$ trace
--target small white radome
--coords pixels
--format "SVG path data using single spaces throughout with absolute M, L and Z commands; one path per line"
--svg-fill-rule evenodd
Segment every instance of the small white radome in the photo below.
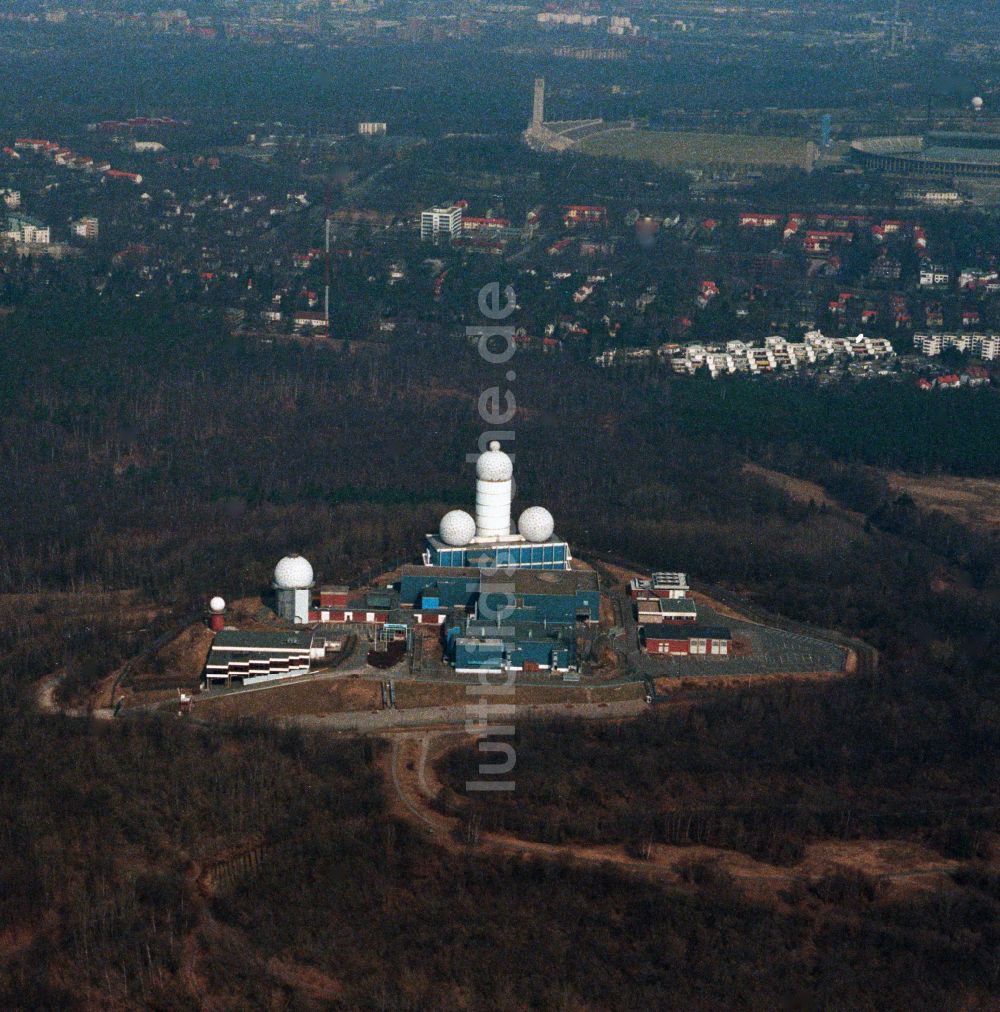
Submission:
M 478 479 L 486 481 L 506 481 L 511 479 L 513 472 L 513 465 L 510 457 L 502 450 L 499 441 L 491 441 L 488 449 L 479 456 L 476 466 L 476 475 Z
M 218 596 L 215 596 L 210 600 L 209 605 L 210 611 L 217 614 L 220 614 L 225 611 L 226 603 L 222 597 Z

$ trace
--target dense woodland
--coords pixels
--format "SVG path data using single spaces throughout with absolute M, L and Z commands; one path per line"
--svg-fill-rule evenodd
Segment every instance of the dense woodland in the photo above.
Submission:
M 1000 476 L 1000 400 L 991 389 L 930 398 L 896 385 L 678 381 L 657 367 L 596 371 L 579 355 L 518 354 L 510 366 L 488 367 L 459 335 L 476 317 L 475 292 L 494 270 L 480 261 L 452 275 L 439 320 L 405 324 L 381 347 L 360 352 L 230 337 L 219 308 L 187 306 L 184 285 L 137 305 L 124 270 L 96 297 L 85 267 L 24 264 L 5 276 L 0 334 L 0 888 L 0 1006 L 7 1008 L 612 1008 L 994 1008 L 1000 989 L 1000 883 L 995 868 L 1000 800 L 1000 545 L 889 491 L 883 470 Z M 708 693 L 682 714 L 656 712 L 625 726 L 520 723 L 515 802 L 440 799 L 478 824 L 552 841 L 623 842 L 639 855 L 651 841 L 718 844 L 792 867 L 814 839 L 907 837 L 969 862 L 946 890 L 887 900 L 879 881 L 837 876 L 768 904 L 749 901 L 719 869 L 692 865 L 686 889 L 668 891 L 617 872 L 450 853 L 390 816 L 374 743 L 337 741 L 247 724 L 192 726 L 171 717 L 103 722 L 38 714 L 34 696 L 38 679 L 60 670 L 63 701 L 83 704 L 96 683 L 217 592 L 231 599 L 261 592 L 282 553 L 303 551 L 322 580 L 345 582 L 413 555 L 446 508 L 470 506 L 479 392 L 504 380 L 515 369 L 518 506 L 545 503 L 576 550 L 608 552 L 738 590 L 772 611 L 865 638 L 882 652 L 877 678 Z M 833 53 L 823 66 L 797 42 L 780 44 L 750 75 L 732 60 L 648 58 L 618 66 L 508 53 L 499 75 L 493 46 L 385 47 L 377 61 L 364 51 L 148 43 L 96 29 L 7 26 L 1 52 L 11 133 L 75 134 L 89 121 L 141 112 L 191 118 L 191 129 L 170 142 L 181 155 L 245 139 L 247 122 L 275 123 L 312 135 L 386 117 L 395 133 L 435 138 L 454 129 L 515 135 L 528 119 L 528 80 L 545 72 L 554 116 L 646 116 L 663 127 L 697 126 L 706 93 L 718 95 L 717 128 L 761 128 L 745 106 L 845 102 L 871 125 L 926 99 L 883 89 L 882 66 Z M 490 195 L 490 152 L 504 151 L 513 180 L 540 172 L 539 158 L 509 140 L 441 143 L 410 159 L 407 200 L 440 200 L 464 169 L 470 192 Z M 639 202 L 640 172 L 623 182 L 621 165 L 568 159 L 541 184 L 553 205 L 590 191 Z M 263 863 L 208 906 L 195 883 L 207 860 L 260 843 Z M 815 481 L 861 520 L 819 504 L 798 502 L 740 469 L 746 459 Z M 760 183 L 747 200 L 857 200 L 857 189 L 795 176 Z M 893 72 L 956 104 L 972 84 L 926 66 L 920 53 L 900 58 Z M 78 212 L 69 183 L 40 206 L 59 219 Z M 344 333 L 358 321 L 357 288 L 338 292 Z M 367 194 L 375 207 L 394 207 L 401 173 Z M 670 206 L 687 182 L 658 172 L 658 199 Z M 457 753 L 440 770 L 457 785 L 475 757 Z M 967 251 L 944 220 L 937 228 L 959 255 Z M 508 189 L 513 211 L 539 197 Z M 262 186 L 251 170 L 224 185 Z M 815 132 L 802 118 L 774 129 Z M 993 242 L 982 222 L 967 242 Z M 285 192 L 281 164 L 266 181 Z
M 228 1003 L 297 1005 L 308 992 L 273 973 L 272 954 L 335 979 L 342 1007 L 656 1007 L 667 993 L 687 1008 L 794 1003 L 804 995 L 840 1007 L 946 1007 L 960 988 L 972 997 L 997 993 L 997 880 L 985 864 L 946 896 L 883 902 L 876 882 L 839 881 L 792 898 L 784 912 L 741 899 L 723 875 L 702 871 L 682 897 L 603 873 L 446 855 L 387 817 L 371 749 L 247 727 L 187 728 L 154 720 L 110 725 L 32 715 L 31 682 L 59 666 L 67 669 L 66 695 L 76 696 L 213 591 L 235 596 L 262 590 L 276 558 L 294 548 L 309 555 L 321 579 L 348 580 L 383 562 L 408 559 L 446 506 L 468 506 L 478 391 L 503 378 L 453 335 L 432 333 L 369 354 L 232 340 L 210 316 L 119 312 L 53 290 L 0 324 L 4 540 L 0 549 L 2 704 L 3 922 L 11 932 L 0 983 L 5 1006 L 114 1002 L 184 1008 L 184 940 L 196 935 L 212 974 L 202 986 Z M 546 502 L 570 541 L 743 590 L 770 609 L 865 637 L 883 651 L 878 678 L 710 694 L 682 716 L 654 714 L 626 726 L 520 725 L 515 805 L 494 799 L 470 812 L 480 823 L 550 840 L 712 842 L 792 865 L 811 839 L 904 836 L 974 862 L 996 853 L 1000 616 L 996 543 L 891 494 L 873 464 L 996 474 L 996 403 L 991 394 L 958 393 L 943 407 L 922 407 L 894 386 L 686 385 L 654 372 L 602 374 L 555 357 L 516 356 L 518 502 Z M 191 890 L 192 862 L 253 837 L 269 841 L 268 859 L 215 907 L 216 928 L 202 927 Z M 738 470 L 745 456 L 820 482 L 863 521 L 787 496 Z M 461 754 L 443 772 L 461 779 Z
M 924 894 L 905 901 L 878 902 L 879 882 L 835 876 L 788 896 L 782 908 L 747 901 L 720 870 L 692 865 L 689 887 L 672 893 L 608 870 L 581 871 L 556 863 L 452 856 L 385 814 L 370 747 L 247 726 L 195 730 L 175 722 L 150 721 L 103 727 L 87 721 L 6 716 L 0 736 L 3 867 L 0 918 L 6 927 L 0 977 L 0 1000 L 5 1008 L 130 1007 L 191 1010 L 198 1007 L 392 1009 L 455 1008 L 717 1008 L 813 1005 L 848 1008 L 955 1008 L 957 996 L 986 1006 L 998 985 L 995 953 L 1000 883 L 988 868 L 969 868 L 947 895 Z M 194 891 L 194 877 L 208 854 L 253 837 L 268 845 L 260 869 L 207 907 Z

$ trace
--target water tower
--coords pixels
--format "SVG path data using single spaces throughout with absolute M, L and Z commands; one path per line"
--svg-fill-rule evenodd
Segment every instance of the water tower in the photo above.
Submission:
M 214 632 L 222 631 L 225 625 L 225 615 L 226 603 L 223 598 L 219 596 L 214 596 L 209 603 L 210 618 L 209 616 L 209 627 Z

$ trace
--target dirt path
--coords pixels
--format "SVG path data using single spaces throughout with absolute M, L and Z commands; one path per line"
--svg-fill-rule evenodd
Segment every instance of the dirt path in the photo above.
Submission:
M 114 715 L 112 710 L 108 708 L 95 708 L 89 711 L 85 708 L 64 706 L 57 701 L 56 694 L 62 676 L 58 671 L 41 679 L 36 686 L 36 704 L 41 712 L 49 715 L 60 714 L 72 717 L 85 717 L 89 715 L 99 719 L 111 719 Z
M 314 715 L 291 716 L 279 719 L 279 723 L 300 725 L 309 729 L 352 732 L 378 732 L 396 729 L 421 729 L 435 726 L 464 728 L 466 720 L 470 718 L 469 705 L 461 705 L 380 710 L 372 712 L 348 712 L 318 716 Z M 516 711 L 519 718 L 536 718 L 568 717 L 584 719 L 619 719 L 637 716 L 649 708 L 642 699 L 600 703 L 551 703 L 517 705 Z
M 181 986 L 198 1008 L 229 1007 L 224 1005 L 205 1005 L 204 998 L 206 990 L 201 963 L 203 959 L 210 959 L 213 949 L 228 948 L 234 951 L 253 952 L 270 978 L 278 984 L 296 990 L 309 1002 L 327 1003 L 339 1000 L 344 992 L 341 982 L 315 967 L 264 953 L 250 936 L 234 926 L 218 921 L 212 912 L 211 900 L 216 891 L 221 872 L 229 865 L 252 853 L 260 853 L 263 849 L 261 839 L 254 839 L 245 846 L 229 851 L 210 863 L 191 860 L 185 880 L 186 891 L 195 914 L 195 920 L 183 942 L 177 976 Z
M 856 871 L 883 880 L 891 890 L 910 892 L 916 889 L 933 889 L 947 884 L 950 873 L 960 867 L 960 862 L 943 858 L 918 844 L 892 840 L 824 841 L 807 846 L 805 859 L 792 869 L 770 865 L 738 852 L 714 847 L 652 844 L 645 859 L 628 854 L 622 845 L 554 845 L 503 834 L 482 832 L 479 836 L 478 851 L 570 862 L 581 866 L 610 865 L 627 875 L 687 889 L 691 888 L 688 870 L 694 864 L 709 863 L 730 877 L 749 897 L 782 903 L 781 893 L 797 884 L 809 885 L 836 871 Z M 475 740 L 462 732 L 422 731 L 396 735 L 385 759 L 387 778 L 393 786 L 397 812 L 405 819 L 416 822 L 448 850 L 463 850 L 460 819 L 442 814 L 432 804 L 443 787 L 432 765 L 444 752 L 459 745 L 458 734 L 468 742 Z

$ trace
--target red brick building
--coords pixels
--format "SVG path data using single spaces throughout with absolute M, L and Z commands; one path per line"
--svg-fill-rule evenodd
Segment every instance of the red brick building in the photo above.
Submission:
M 731 630 L 725 627 L 709 627 L 694 625 L 666 624 L 643 626 L 640 636 L 641 643 L 646 653 L 655 656 L 686 656 L 690 655 L 729 656 L 732 640 Z

